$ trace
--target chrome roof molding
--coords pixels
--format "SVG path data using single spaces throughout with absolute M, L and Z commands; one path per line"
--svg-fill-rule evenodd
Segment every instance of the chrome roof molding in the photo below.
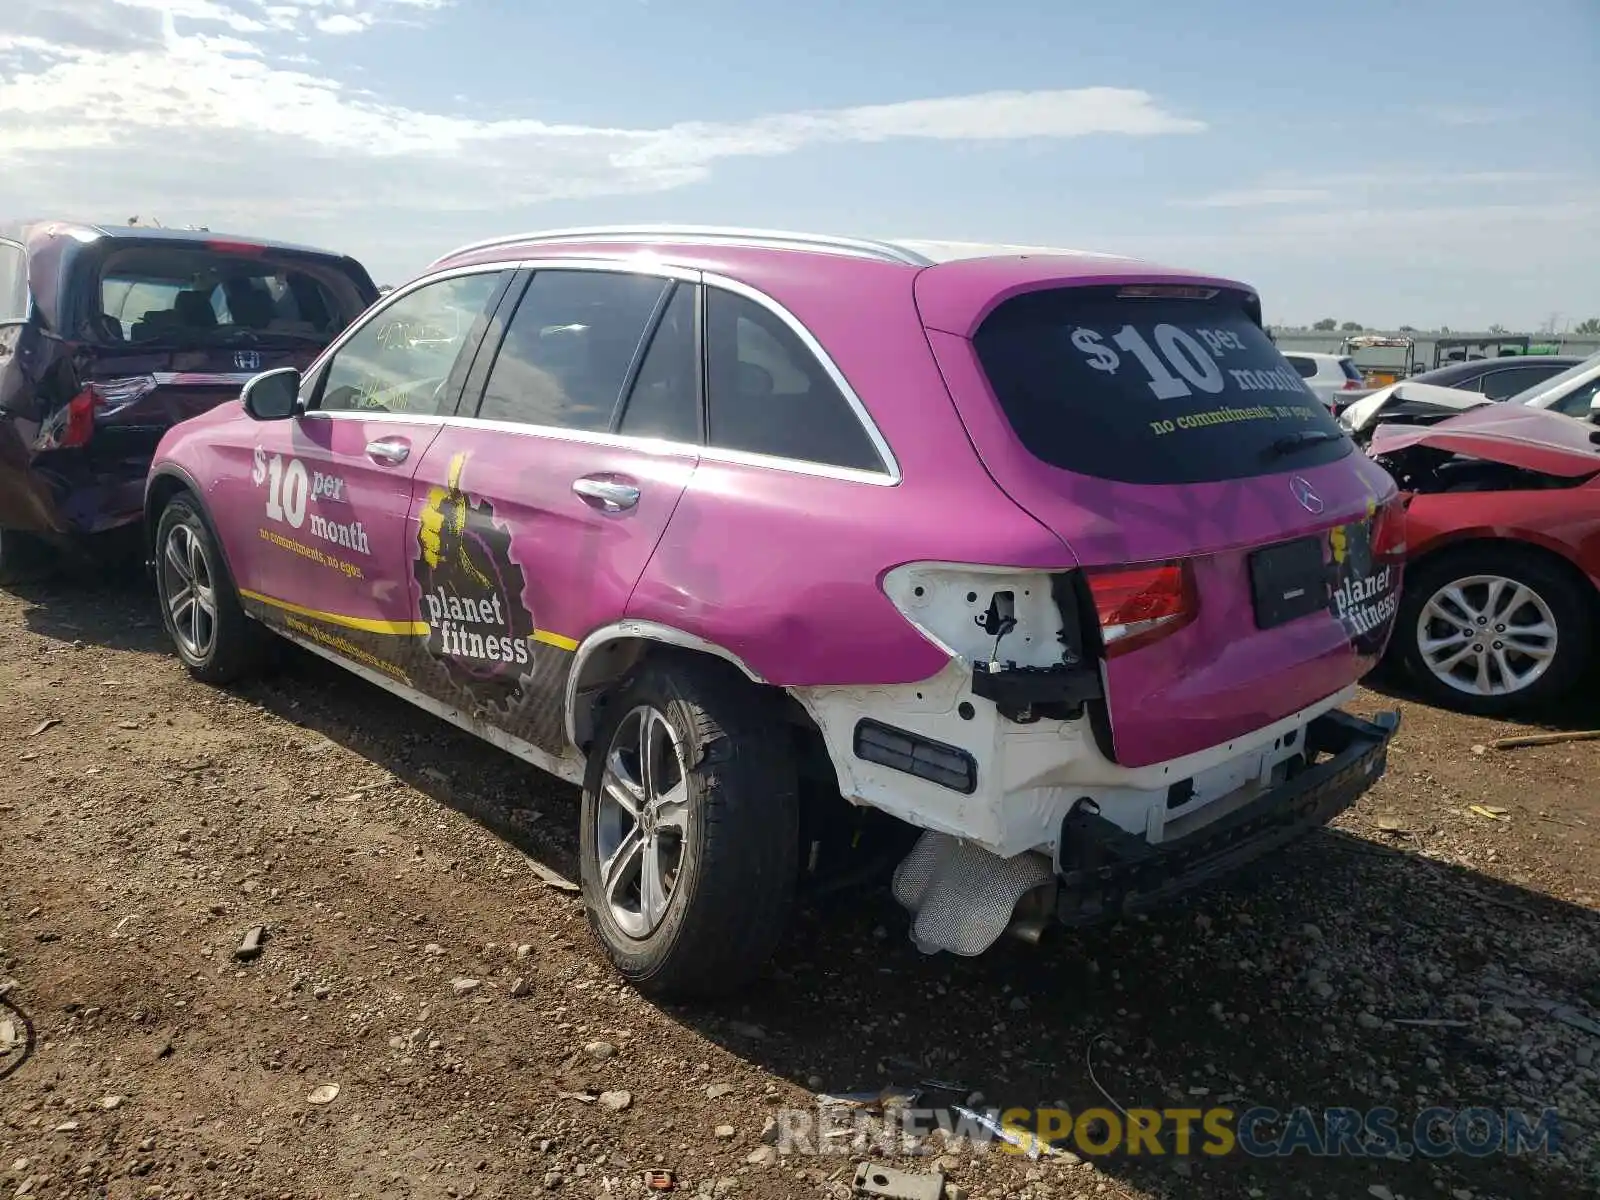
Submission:
M 499 236 L 463 245 L 434 260 L 429 269 L 463 254 L 504 246 L 571 243 L 669 241 L 833 253 L 913 267 L 933 266 L 934 260 L 893 242 L 812 233 L 723 226 L 657 224 L 653 225 L 620 225 L 565 228 Z

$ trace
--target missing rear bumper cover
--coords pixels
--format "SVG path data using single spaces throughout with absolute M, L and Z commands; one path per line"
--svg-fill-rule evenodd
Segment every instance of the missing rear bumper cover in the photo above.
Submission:
M 974 756 L 964 750 L 877 721 L 862 719 L 855 726 L 853 750 L 857 757 L 925 780 L 964 794 L 973 794 L 977 787 L 977 764 Z
M 1176 896 L 1216 880 L 1323 825 L 1353 804 L 1385 771 L 1387 746 L 1399 726 L 1399 713 L 1381 713 L 1369 722 L 1335 710 L 1315 719 L 1307 728 L 1306 748 L 1310 765 L 1283 783 L 1226 816 L 1173 842 L 1153 845 L 1102 817 L 1092 804 L 1080 804 L 1062 822 L 1057 872 L 1060 884 L 1057 918 L 1065 925 L 1083 926 L 1155 907 Z M 1332 756 L 1316 763 L 1319 754 Z

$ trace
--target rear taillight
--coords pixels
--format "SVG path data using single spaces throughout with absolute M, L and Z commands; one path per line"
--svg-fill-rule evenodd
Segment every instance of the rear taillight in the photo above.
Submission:
M 1197 616 L 1198 603 L 1188 565 L 1179 561 L 1133 567 L 1092 570 L 1086 573 L 1108 659 L 1115 657 L 1174 633 Z
M 37 439 L 37 449 L 75 448 L 87 444 L 93 436 L 96 417 L 113 414 L 137 402 L 158 386 L 155 378 L 150 374 L 97 381 L 90 383 L 41 425 Z
M 1376 558 L 1387 560 L 1403 559 L 1407 552 L 1406 517 L 1404 504 L 1397 500 L 1382 507 L 1376 515 L 1372 537 L 1373 553 Z
M 86 388 L 68 402 L 66 413 L 66 421 L 59 443 L 62 448 L 71 448 L 85 445 L 92 437 L 94 425 L 94 411 L 99 399 L 92 388 Z
M 1355 379 L 1346 379 L 1341 390 L 1359 390 L 1361 385 L 1359 380 Z

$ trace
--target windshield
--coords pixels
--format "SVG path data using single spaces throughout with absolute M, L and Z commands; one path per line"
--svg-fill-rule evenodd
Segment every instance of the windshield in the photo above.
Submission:
M 1353 448 L 1327 410 L 1235 298 L 1223 293 L 1203 300 L 1150 296 L 1112 287 L 1048 290 L 1021 295 L 1002 302 L 977 330 L 973 346 L 1012 429 L 1035 458 L 1074 473 L 1133 483 L 1170 484 L 1218 481 L 1319 465 L 1344 456 Z
M 1600 367 L 1600 350 L 1583 361 L 1552 377 L 1547 378 L 1509 397 L 1505 402 L 1515 404 L 1533 404 L 1541 398 L 1558 392 Z
M 108 255 L 101 269 L 99 288 L 100 317 L 93 326 L 101 339 L 131 343 L 253 343 L 265 340 L 329 340 L 365 308 L 361 288 L 333 263 L 311 265 L 209 247 L 164 245 L 129 248 Z

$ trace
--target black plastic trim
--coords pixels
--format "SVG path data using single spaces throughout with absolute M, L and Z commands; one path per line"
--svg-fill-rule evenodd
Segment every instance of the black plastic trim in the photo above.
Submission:
M 856 725 L 853 738 L 853 751 L 858 758 L 902 772 L 960 793 L 970 795 L 977 790 L 978 769 L 975 757 L 965 750 L 877 721 L 862 718 Z M 929 760 L 930 753 L 953 759 L 953 765 L 942 767 Z
M 1380 713 L 1370 722 L 1336 710 L 1313 720 L 1308 727 L 1305 749 L 1311 764 L 1256 800 L 1181 839 L 1155 845 L 1105 819 L 1086 797 L 1062 821 L 1058 852 L 1058 920 L 1069 926 L 1093 925 L 1159 906 L 1174 897 L 1214 881 L 1325 824 L 1357 801 L 1385 771 L 1387 746 L 1400 724 L 1399 712 Z M 1313 761 L 1321 753 L 1332 754 L 1325 762 Z

